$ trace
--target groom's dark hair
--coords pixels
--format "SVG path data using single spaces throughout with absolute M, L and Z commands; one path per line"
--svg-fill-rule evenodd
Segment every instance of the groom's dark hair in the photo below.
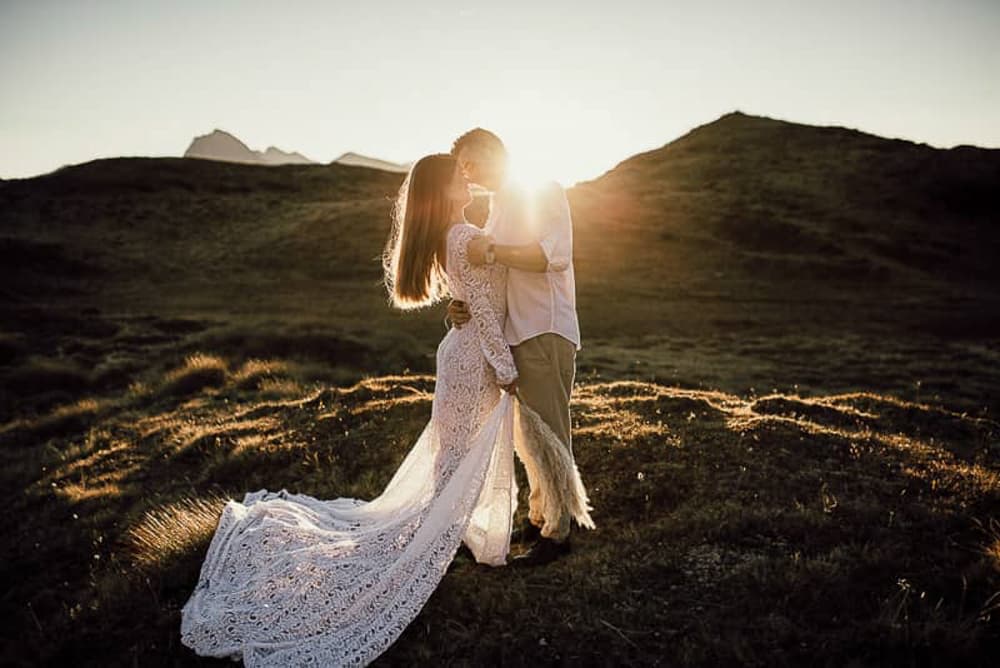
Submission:
M 451 154 L 457 157 L 460 151 L 466 147 L 480 149 L 485 149 L 494 156 L 504 156 L 506 153 L 506 149 L 503 143 L 497 135 L 487 130 L 477 127 L 463 134 L 455 140 L 451 149 Z

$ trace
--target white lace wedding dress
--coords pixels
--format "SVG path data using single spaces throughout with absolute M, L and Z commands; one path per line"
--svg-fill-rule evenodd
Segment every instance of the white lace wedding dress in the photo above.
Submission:
M 460 329 L 452 328 L 438 346 L 435 389 L 430 420 L 380 496 L 368 502 L 351 498 L 320 500 L 304 494 L 260 490 L 226 503 L 202 567 L 196 588 L 182 610 L 181 640 L 199 655 L 240 659 L 248 666 L 334 666 L 367 664 L 393 643 L 426 603 L 464 540 L 479 563 L 505 565 L 518 492 L 513 471 L 515 401 L 498 388 L 516 377 L 516 369 L 503 333 L 506 271 L 501 265 L 473 266 L 466 259 L 466 245 L 481 230 L 469 224 L 458 224 L 448 231 L 446 268 L 451 294 L 469 305 L 473 321 Z M 578 503 L 576 516 L 590 521 Z

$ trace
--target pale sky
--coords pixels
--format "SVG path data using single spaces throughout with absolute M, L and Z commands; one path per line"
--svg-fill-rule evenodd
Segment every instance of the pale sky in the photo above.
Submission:
M 732 110 L 810 124 L 840 125 L 943 147 L 966 144 L 1000 148 L 1000 0 L 674 2 L 670 0 L 503 1 L 489 4 L 370 0 L 295 2 L 153 0 L 109 1 L 0 0 L 0 178 L 24 177 L 104 156 L 181 156 L 194 136 L 223 128 L 259 151 L 272 144 L 326 163 L 347 150 L 403 163 L 448 148 L 457 134 L 477 125 L 498 132 L 524 170 L 569 184 L 598 176 L 632 154 L 660 146 Z

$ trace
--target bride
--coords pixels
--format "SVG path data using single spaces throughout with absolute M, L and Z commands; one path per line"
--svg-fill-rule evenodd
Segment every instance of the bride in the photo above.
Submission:
M 540 418 L 516 399 L 518 373 L 503 334 L 506 270 L 501 264 L 475 266 L 467 260 L 467 243 L 483 233 L 464 219 L 463 210 L 471 201 L 469 185 L 453 156 L 437 153 L 420 159 L 412 168 L 400 190 L 384 260 L 386 283 L 394 306 L 408 310 L 433 304 L 450 295 L 469 304 L 473 327 L 451 328 L 437 349 L 435 389 L 429 421 L 381 494 L 369 501 L 344 497 L 326 501 L 284 490 L 247 492 L 241 502 L 229 500 L 223 510 L 193 593 L 182 609 L 181 640 L 199 655 L 240 659 L 248 666 L 331 666 L 368 664 L 394 642 L 429 599 L 463 541 L 480 564 L 506 565 L 518 490 L 513 469 L 514 451 L 543 489 L 545 521 L 557 521 L 561 513 L 569 513 L 582 526 L 593 528 L 586 494 L 573 461 L 554 461 L 564 449 L 545 445 L 557 438 Z

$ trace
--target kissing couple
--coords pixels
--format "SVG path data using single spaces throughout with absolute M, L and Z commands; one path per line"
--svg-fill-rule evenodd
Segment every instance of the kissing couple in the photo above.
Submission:
M 571 520 L 593 530 L 588 498 L 573 457 L 569 406 L 580 342 L 572 256 L 572 222 L 566 194 L 556 182 L 529 193 L 508 179 L 508 152 L 497 135 L 477 127 L 456 139 L 449 154 L 426 155 L 413 165 L 400 189 L 383 261 L 391 305 L 402 310 L 426 307 L 451 297 L 447 312 L 452 325 L 437 348 L 435 385 L 430 419 L 381 494 L 370 501 L 344 497 L 325 501 L 305 494 L 262 489 L 225 504 L 194 591 L 182 610 L 181 641 L 200 655 L 242 659 L 247 666 L 332 666 L 368 664 L 389 647 L 422 609 L 463 544 L 479 564 L 534 568 L 570 553 Z M 472 202 L 471 182 L 490 191 L 490 212 L 483 230 L 465 220 L 464 209 Z M 522 463 L 530 486 L 527 521 L 512 534 L 518 495 L 514 466 L 515 452 Z M 508 562 L 512 538 L 532 547 Z

